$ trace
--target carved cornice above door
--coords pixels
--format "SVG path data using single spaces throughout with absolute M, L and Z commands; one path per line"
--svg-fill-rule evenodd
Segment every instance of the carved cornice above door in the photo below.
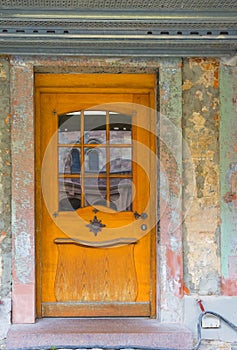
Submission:
M 236 0 L 165 0 L 161 1 L 153 0 L 51 0 L 0 0 L 0 54 L 47 55 L 65 55 L 114 56 L 141 56 L 145 57 L 164 56 L 206 56 L 235 55 L 237 50 L 237 5 Z

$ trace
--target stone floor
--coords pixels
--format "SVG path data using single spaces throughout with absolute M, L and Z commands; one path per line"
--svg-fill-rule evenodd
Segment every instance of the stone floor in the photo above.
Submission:
M 111 349 L 128 348 L 138 349 L 143 347 L 162 348 L 170 348 L 183 350 L 192 348 L 193 342 L 191 331 L 181 325 L 175 324 L 159 324 L 156 320 L 144 319 L 54 319 L 46 318 L 37 321 L 35 324 L 19 324 L 12 325 L 8 333 L 6 349 L 10 350 L 27 349 L 35 349 L 44 347 L 45 349 L 56 348 L 69 348 L 73 349 L 80 348 L 97 348 L 110 347 Z

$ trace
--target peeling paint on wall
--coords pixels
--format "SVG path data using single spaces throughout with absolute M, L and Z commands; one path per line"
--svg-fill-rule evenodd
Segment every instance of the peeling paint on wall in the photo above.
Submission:
M 220 291 L 220 274 L 219 233 L 220 216 L 219 199 L 219 96 L 219 62 L 215 59 L 190 58 L 184 60 L 183 75 L 183 134 L 185 139 L 189 146 L 195 171 L 195 181 L 196 185 L 193 193 L 191 193 L 189 188 L 190 178 L 189 172 L 191 164 L 184 156 L 184 198 L 190 196 L 193 198 L 192 205 L 189 210 L 184 222 L 184 227 L 185 231 L 184 240 L 185 250 L 184 254 L 185 270 L 185 284 L 191 292 L 205 295 L 218 294 Z
M 12 254 L 11 249 L 11 230 L 10 226 L 11 220 L 10 221 L 11 209 L 11 162 L 10 139 L 10 97 L 9 74 L 9 61 L 5 58 L 0 58 L 0 301 L 2 301 L 0 316 L 0 339 L 5 336 L 10 323 L 11 301 L 11 258 Z
M 236 233 L 237 223 L 235 190 L 236 184 L 237 145 L 234 141 L 237 135 L 236 124 L 236 68 L 221 67 L 221 80 L 219 80 L 219 61 L 215 59 L 185 59 L 182 67 L 180 58 L 150 60 L 115 58 L 101 59 L 66 57 L 63 61 L 57 58 L 31 58 L 13 57 L 11 63 L 13 119 L 10 114 L 9 67 L 8 59 L 0 58 L 0 99 L 1 121 L 0 155 L 2 170 L 0 174 L 0 212 L 4 214 L 4 220 L 0 221 L 0 254 L 1 258 L 0 271 L 1 284 L 0 294 L 8 299 L 7 319 L 10 320 L 11 256 L 10 215 L 10 196 L 11 192 L 10 171 L 10 123 L 15 131 L 12 135 L 14 159 L 14 190 L 12 211 L 14 238 L 14 268 L 15 290 L 23 285 L 26 289 L 22 288 L 20 297 L 19 316 L 26 297 L 31 299 L 31 311 L 34 306 L 34 286 L 31 284 L 34 278 L 33 226 L 34 218 L 34 182 L 32 165 L 33 145 L 33 66 L 37 72 L 65 73 L 90 73 L 95 72 L 122 73 L 153 73 L 159 70 L 161 113 L 166 115 L 179 132 L 183 128 L 183 135 L 188 148 L 183 150 L 183 159 L 180 150 L 183 146 L 182 135 L 175 138 L 172 133 L 167 133 L 168 144 L 172 145 L 172 153 L 167 147 L 167 143 L 162 145 L 162 159 L 163 167 L 168 176 L 164 179 L 160 178 L 161 194 L 167 201 L 168 205 L 161 224 L 162 236 L 160 237 L 158 269 L 160 274 L 160 296 L 161 312 L 160 320 L 164 322 L 182 322 L 183 289 L 201 295 L 220 295 L 221 276 L 220 257 L 222 265 L 222 289 L 224 294 L 236 295 L 237 254 Z M 219 188 L 220 162 L 221 164 L 221 189 L 222 225 L 220 218 L 220 192 Z M 219 160 L 219 122 L 221 130 L 221 160 Z M 222 111 L 220 120 L 219 103 L 219 88 L 221 93 Z M 178 202 L 182 185 L 184 189 L 183 201 Z M 182 212 L 185 213 L 183 225 L 178 226 L 182 221 Z M 222 239 L 220 256 L 220 223 Z M 184 282 L 182 261 L 184 256 Z M 28 170 L 25 174 L 22 163 Z M 183 230 L 185 240 L 181 240 Z M 184 168 L 182 181 L 182 163 Z M 231 122 L 226 124 L 229 117 Z
M 160 264 L 159 268 L 161 273 L 160 277 L 161 281 L 160 296 L 161 321 L 170 322 L 182 321 L 182 311 L 183 281 L 183 267 L 182 244 L 182 143 L 182 134 L 181 130 L 182 110 L 182 92 L 181 88 L 182 82 L 182 78 L 181 61 L 177 59 L 172 62 L 167 62 L 161 65 L 159 80 L 160 90 L 160 147 L 159 154 L 161 166 L 160 167 L 160 187 L 158 189 L 160 204 L 164 209 L 160 214 L 160 241 L 159 248 L 162 257 L 159 262 Z

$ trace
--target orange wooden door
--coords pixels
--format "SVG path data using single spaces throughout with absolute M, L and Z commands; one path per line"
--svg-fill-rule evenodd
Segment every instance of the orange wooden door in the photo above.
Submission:
M 156 178 L 154 93 L 155 79 L 154 75 L 40 75 L 36 76 L 36 175 L 37 241 L 37 316 L 69 316 L 155 316 L 155 207 Z

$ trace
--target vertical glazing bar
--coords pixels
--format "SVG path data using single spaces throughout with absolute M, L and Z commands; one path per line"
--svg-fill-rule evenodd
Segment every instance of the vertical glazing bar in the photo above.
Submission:
M 110 142 L 110 124 L 109 115 L 109 111 L 106 111 L 106 199 L 109 204 L 110 200 L 110 176 L 109 178 L 110 172 L 110 146 L 109 148 Z
M 52 114 L 56 117 L 57 117 L 57 148 L 56 153 L 57 151 L 57 156 L 56 154 L 57 160 L 57 191 L 56 195 L 57 205 L 57 211 L 58 213 L 60 208 L 59 201 L 59 193 L 60 189 L 59 178 L 59 148 L 59 134 L 58 136 L 59 130 L 59 116 L 56 110 L 54 109 L 52 112 Z
M 134 125 L 137 125 L 136 113 L 132 113 L 131 118 L 131 181 L 133 185 L 134 182 L 134 148 Z M 134 205 L 133 201 L 132 199 L 131 206 L 131 211 L 133 211 Z M 131 191 L 132 191 L 131 196 L 131 198 L 135 198 L 133 197 L 134 195 L 133 191 L 133 187 L 132 185 Z
M 85 199 L 84 176 L 85 172 L 84 159 L 85 159 L 84 154 L 84 111 L 82 110 L 80 115 L 81 117 L 81 207 L 83 208 L 85 205 Z

